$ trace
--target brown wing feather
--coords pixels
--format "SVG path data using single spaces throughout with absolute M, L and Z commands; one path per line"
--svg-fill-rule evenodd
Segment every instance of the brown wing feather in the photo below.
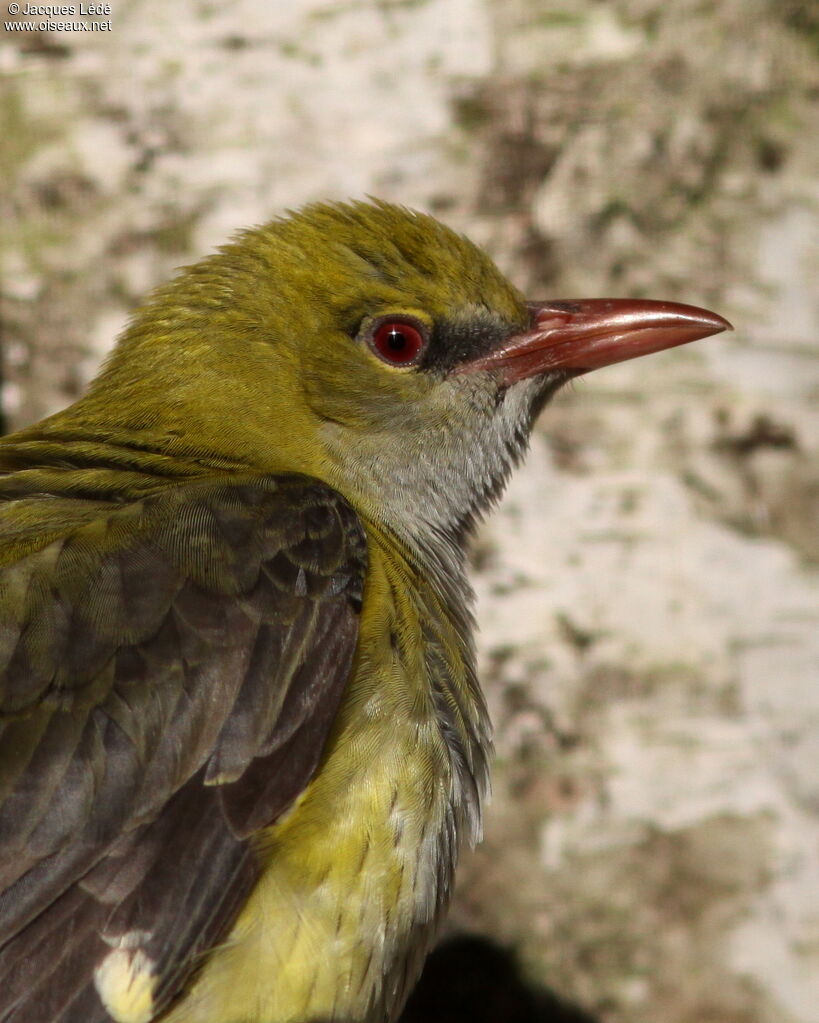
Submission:
M 257 876 L 248 837 L 287 808 L 315 771 L 349 674 L 355 647 L 366 556 L 364 534 L 352 509 L 328 487 L 302 477 L 224 482 L 200 481 L 174 487 L 130 505 L 114 506 L 5 568 L 0 579 L 0 904 L 0 1021 L 75 1023 L 109 1019 L 93 989 L 93 969 L 127 933 L 157 966 L 157 1006 L 167 1004 L 183 987 L 200 955 L 223 937 Z

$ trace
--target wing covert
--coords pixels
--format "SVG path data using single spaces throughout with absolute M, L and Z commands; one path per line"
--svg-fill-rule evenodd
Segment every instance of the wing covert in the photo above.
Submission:
M 155 1009 L 168 1003 L 184 983 L 197 956 L 223 937 L 257 875 L 249 836 L 274 820 L 304 788 L 319 761 L 353 663 L 366 562 L 365 536 L 356 514 L 338 494 L 314 480 L 295 476 L 196 481 L 165 489 L 131 504 L 113 505 L 2 570 L 0 578 L 0 933 L 0 1020 L 108 1020 L 107 1013 L 89 1014 L 94 971 L 107 953 L 136 934 L 156 972 Z M 19 967 L 47 958 L 49 975 Z

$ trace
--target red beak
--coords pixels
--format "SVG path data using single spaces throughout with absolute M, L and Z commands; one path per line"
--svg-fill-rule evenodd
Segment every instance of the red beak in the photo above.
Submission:
M 461 371 L 497 370 L 507 384 L 554 370 L 567 370 L 575 374 L 691 342 L 733 328 L 729 322 L 715 313 L 692 306 L 670 302 L 622 299 L 571 300 L 528 304 L 533 319 L 529 330 L 511 336 L 490 353 L 462 365 Z

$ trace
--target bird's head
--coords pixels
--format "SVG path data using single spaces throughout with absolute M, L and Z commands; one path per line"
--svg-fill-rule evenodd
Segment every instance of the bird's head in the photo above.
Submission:
M 587 370 L 713 334 L 730 326 L 720 316 L 685 305 L 619 300 L 528 303 L 479 248 L 430 217 L 382 202 L 314 205 L 261 228 L 250 230 L 158 291 L 132 323 L 91 392 L 88 402 L 116 402 L 130 430 L 140 429 L 171 453 L 205 448 L 213 454 L 267 471 L 297 471 L 312 474 L 340 490 L 363 513 L 411 539 L 443 534 L 459 538 L 498 492 L 525 448 L 534 417 L 560 384 Z

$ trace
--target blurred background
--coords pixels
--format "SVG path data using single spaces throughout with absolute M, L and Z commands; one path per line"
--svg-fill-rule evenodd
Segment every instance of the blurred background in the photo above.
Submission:
M 482 673 L 496 725 L 497 760 L 483 846 L 463 859 L 446 945 L 411 1009 L 413 1022 L 451 1019 L 619 1023 L 815 1023 L 819 996 L 819 60 L 819 5 L 813 0 L 177 0 L 112 0 L 104 32 L 40 30 L 47 18 L 9 17 L 0 37 L 0 220 L 3 430 L 11 430 L 68 404 L 82 391 L 132 310 L 152 286 L 245 227 L 313 199 L 374 195 L 429 211 L 481 243 L 530 298 L 641 296 L 708 305 L 734 321 L 736 333 L 602 371 L 562 394 L 541 418 L 528 461 L 474 546 Z M 464 977 L 531 987 L 516 1001 L 483 994 L 478 1008 L 456 989 Z

